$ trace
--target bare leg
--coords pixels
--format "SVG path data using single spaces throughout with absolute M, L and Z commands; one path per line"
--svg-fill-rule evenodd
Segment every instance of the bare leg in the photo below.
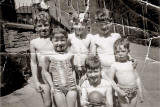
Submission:
M 131 106 L 129 107 L 136 107 L 137 105 L 137 96 L 133 98 L 131 102 Z
M 51 97 L 50 88 L 48 84 L 43 84 L 42 87 L 43 88 L 43 92 L 41 94 L 44 105 L 44 107 L 54 107 L 56 106 L 52 106 L 52 101 Z M 53 103 L 53 105 L 54 105 L 54 104 Z
M 76 90 L 72 90 L 68 92 L 66 96 L 67 103 L 68 107 L 76 107 L 77 93 L 77 91 Z
M 137 96 L 133 98 L 130 104 L 127 104 L 126 100 L 125 102 L 125 99 L 121 99 L 120 103 L 121 107 L 136 107 L 137 103 Z M 123 100 L 123 102 L 121 101 Z
M 67 104 L 66 99 L 64 93 L 60 92 L 55 92 L 54 94 L 55 100 L 57 107 L 67 107 Z
M 120 103 L 120 107 L 128 107 L 128 104 L 126 103 Z

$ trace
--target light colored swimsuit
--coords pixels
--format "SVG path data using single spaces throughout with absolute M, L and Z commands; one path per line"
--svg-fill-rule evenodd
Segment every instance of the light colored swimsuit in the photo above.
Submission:
M 51 72 L 53 79 L 53 83 L 56 90 L 57 91 L 59 91 L 65 94 L 65 95 L 69 92 L 67 91 L 74 90 L 76 89 L 76 83 L 74 75 L 72 70 L 71 59 L 71 58 L 64 60 L 58 60 L 54 58 L 52 58 L 50 64 L 49 71 Z

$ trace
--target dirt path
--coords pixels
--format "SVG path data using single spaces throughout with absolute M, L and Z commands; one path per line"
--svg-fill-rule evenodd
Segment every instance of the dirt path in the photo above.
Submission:
M 148 60 L 146 64 L 145 65 L 144 71 L 142 71 L 142 70 L 144 63 L 144 59 L 146 54 L 147 48 L 143 46 L 135 44 L 131 44 L 131 52 L 132 56 L 136 58 L 138 62 L 137 70 L 138 70 L 142 79 L 144 86 L 145 102 L 142 104 L 138 103 L 138 107 L 158 107 L 160 104 L 159 100 L 160 98 L 160 76 L 159 78 L 160 72 L 160 62 L 158 63 L 153 63 L 153 62 Z M 16 91 L 9 95 L 2 97 L 0 97 L 0 101 L 1 107 L 43 107 L 41 96 L 34 90 L 34 87 L 32 77 L 29 81 L 29 84 L 22 88 Z M 157 48 L 152 50 L 156 50 L 158 52 L 157 55 L 159 55 L 160 52 L 160 49 Z M 156 56 L 158 57 L 160 56 Z

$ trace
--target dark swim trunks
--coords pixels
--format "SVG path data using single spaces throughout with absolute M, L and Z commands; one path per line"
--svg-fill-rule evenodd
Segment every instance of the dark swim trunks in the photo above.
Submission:
M 125 96 L 118 95 L 118 97 L 119 101 L 123 103 L 127 103 L 130 104 L 133 98 L 135 98 L 137 95 L 137 91 L 138 87 L 136 86 L 132 88 L 128 88 L 120 87 L 119 85 L 120 89 L 121 89 L 126 93 L 128 94 Z

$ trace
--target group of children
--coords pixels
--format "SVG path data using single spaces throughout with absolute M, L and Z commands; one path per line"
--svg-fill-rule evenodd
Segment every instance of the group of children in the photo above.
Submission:
M 119 33 L 109 33 L 109 24 L 104 22 L 100 29 L 101 29 L 101 33 L 95 35 L 87 33 L 87 28 L 83 24 L 83 22 L 79 22 L 74 25 L 74 32 L 69 34 L 64 30 L 59 28 L 55 29 L 50 29 L 50 20 L 49 15 L 45 12 L 39 12 L 35 18 L 35 30 L 39 33 L 40 37 L 32 40 L 30 44 L 31 60 L 31 68 L 37 91 L 41 93 L 44 103 L 45 107 L 76 107 L 78 102 L 81 104 L 77 106 L 88 107 L 113 107 L 113 96 L 117 96 L 118 101 L 121 107 L 136 107 L 137 101 L 137 93 L 138 91 L 142 102 L 143 102 L 143 96 L 141 82 L 138 74 L 135 68 L 134 64 L 135 62 L 131 61 L 131 58 L 129 54 L 129 42 L 125 39 L 121 37 Z

